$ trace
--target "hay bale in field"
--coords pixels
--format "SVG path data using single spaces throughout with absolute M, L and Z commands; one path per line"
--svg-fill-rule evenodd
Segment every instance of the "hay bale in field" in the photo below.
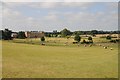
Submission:
M 105 49 L 107 49 L 106 45 L 104 48 Z
M 40 44 L 43 45 L 45 45 L 45 43 Z
M 113 48 L 110 48 L 110 50 L 113 50 Z

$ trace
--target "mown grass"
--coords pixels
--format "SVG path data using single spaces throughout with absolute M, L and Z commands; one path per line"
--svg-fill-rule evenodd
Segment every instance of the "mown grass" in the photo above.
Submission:
M 36 40 L 35 39 L 31 41 L 37 44 L 31 45 L 33 44 L 24 44 L 24 39 L 22 44 L 18 44 L 17 42 L 22 42 L 22 40 L 7 41 L 3 41 L 2 46 L 3 46 L 2 50 L 3 50 L 2 54 L 3 66 L 3 77 L 6 78 L 37 78 L 35 77 L 40 78 L 117 78 L 118 76 L 118 48 L 117 44 L 113 44 L 107 43 L 106 44 L 110 46 L 108 49 L 105 49 L 101 46 L 95 45 L 91 47 L 87 46 L 88 47 L 83 47 L 85 46 L 81 45 L 78 47 L 77 45 L 59 46 L 59 45 L 53 46 L 48 45 L 44 46 L 40 45 L 39 40 L 40 39 Z M 62 44 L 67 41 L 65 40 L 67 39 L 60 39 L 60 42 L 54 43 L 55 44 Z M 52 42 L 56 39 L 50 40 L 53 38 L 47 40 L 49 41 L 48 43 L 52 44 Z M 112 46 L 113 50 L 109 50 Z M 67 40 L 71 43 L 72 40 Z

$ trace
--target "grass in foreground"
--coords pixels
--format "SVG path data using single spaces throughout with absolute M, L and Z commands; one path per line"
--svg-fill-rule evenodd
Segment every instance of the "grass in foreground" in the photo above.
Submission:
M 3 53 L 2 51 L 3 59 L 3 77 L 6 78 L 28 78 L 26 77 L 33 78 L 37 78 L 35 77 L 42 78 L 84 78 L 116 78 L 118 74 L 118 50 L 117 45 L 111 45 L 112 48 L 113 46 L 113 50 L 108 49 L 104 49 L 104 48 L 99 46 L 85 47 L 82 46 L 78 47 L 71 47 L 61 46 L 63 47 L 55 46 L 45 46 L 37 45 L 25 44 L 21 44 L 4 41 L 3 42 Z

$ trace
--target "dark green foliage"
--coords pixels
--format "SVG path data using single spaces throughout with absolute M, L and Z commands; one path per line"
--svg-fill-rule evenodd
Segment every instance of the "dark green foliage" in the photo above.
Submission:
M 45 41 L 45 38 L 43 37 L 41 37 L 41 41 Z
M 92 41 L 92 37 L 88 37 L 89 42 L 91 39 Z
M 25 33 L 25 32 L 20 31 L 18 34 L 18 38 L 21 39 L 25 39 L 26 38 Z
M 107 40 L 111 40 L 113 38 L 111 36 L 107 36 L 106 38 Z
M 70 30 L 67 30 L 66 28 L 64 29 L 60 32 L 63 37 L 65 37 L 69 35 L 71 35 L 71 34 Z
M 59 36 L 57 35 L 56 33 L 55 37 Z
M 81 38 L 79 35 L 75 35 L 74 39 L 75 41 L 80 42 Z
M 2 39 L 7 40 L 12 40 L 11 33 L 12 35 L 12 31 L 8 29 L 4 29 L 6 30 L 2 30 L 1 35 L 2 33 Z
M 93 43 L 92 37 L 90 37 L 92 36 L 88 37 L 89 42 L 88 43 L 88 44 Z
M 90 34 L 94 37 L 96 37 L 96 35 L 94 34 Z
M 84 41 L 83 39 L 83 43 L 86 43 L 85 39 Z
M 4 31 L 0 30 L 0 39 L 2 39 L 2 32 Z

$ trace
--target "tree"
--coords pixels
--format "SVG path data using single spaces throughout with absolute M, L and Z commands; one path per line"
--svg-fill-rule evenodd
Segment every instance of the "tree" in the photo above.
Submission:
M 41 41 L 45 41 L 45 38 L 43 37 L 41 37 Z
M 108 35 L 106 38 L 107 40 L 111 40 L 112 38 L 112 37 Z
M 98 34 L 98 31 L 97 30 L 93 30 L 92 29 L 91 34 Z
M 0 39 L 2 39 L 3 30 L 0 30 Z
M 8 29 L 6 29 L 2 31 L 2 39 L 7 40 L 12 40 L 11 33 L 12 35 L 12 31 Z
M 67 28 L 63 29 L 61 32 L 61 34 L 63 37 L 67 37 L 66 36 L 71 34 L 71 31 L 66 29 Z
M 86 43 L 86 40 L 83 40 L 83 43 Z
M 75 35 L 74 40 L 78 42 L 82 41 L 81 40 L 81 37 L 79 35 Z
M 90 37 L 92 36 L 88 37 L 89 43 L 93 43 L 92 37 Z
M 26 38 L 25 33 L 25 32 L 20 31 L 18 34 L 18 38 L 21 39 L 25 39 Z
M 92 37 L 88 37 L 88 40 L 91 41 L 92 39 Z

